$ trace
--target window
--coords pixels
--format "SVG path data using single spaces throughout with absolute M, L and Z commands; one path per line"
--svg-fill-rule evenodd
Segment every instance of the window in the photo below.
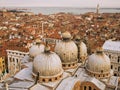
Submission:
M 4 61 L 1 62 L 4 63 Z
M 111 58 L 111 55 L 109 55 L 109 58 Z
M 92 90 L 91 86 L 89 86 L 89 90 Z
M 115 76 L 117 76 L 116 72 L 114 75 Z
M 45 79 L 41 80 L 44 82 L 45 82 Z
M 73 62 L 73 67 L 75 65 Z
M 101 73 L 103 73 L 103 70 L 101 70 Z
M 118 62 L 120 62 L 120 56 L 118 56 Z
M 113 69 L 113 65 L 111 65 L 111 69 Z
M 87 90 L 86 87 L 87 86 L 84 86 L 84 90 Z
M 18 64 L 18 59 L 16 59 L 16 60 Z
M 78 77 L 77 73 L 75 76 L 76 77 Z
M 118 71 L 120 71 L 120 65 L 118 68 Z
M 55 77 L 55 80 L 57 80 L 57 77 Z
M 64 67 L 65 67 L 65 64 L 61 65 Z
M 52 81 L 50 78 L 49 81 Z

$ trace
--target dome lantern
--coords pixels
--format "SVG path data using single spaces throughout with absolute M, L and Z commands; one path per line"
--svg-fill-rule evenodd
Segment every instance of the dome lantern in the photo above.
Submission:
M 41 40 L 40 39 L 36 39 L 36 41 L 35 39 L 36 45 L 40 45 L 41 44 Z
M 103 48 L 102 47 L 98 47 L 96 51 L 97 54 L 103 54 Z
M 75 41 L 78 42 L 82 41 L 81 40 L 80 36 L 78 35 L 75 36 Z
M 70 33 L 67 31 L 63 33 L 62 32 L 62 37 L 64 41 L 68 41 L 71 40 L 71 36 L 72 37 Z

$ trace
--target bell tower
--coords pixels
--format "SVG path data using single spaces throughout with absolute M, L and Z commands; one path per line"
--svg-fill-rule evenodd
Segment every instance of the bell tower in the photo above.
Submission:
M 99 4 L 97 4 L 96 13 L 97 14 L 99 14 Z

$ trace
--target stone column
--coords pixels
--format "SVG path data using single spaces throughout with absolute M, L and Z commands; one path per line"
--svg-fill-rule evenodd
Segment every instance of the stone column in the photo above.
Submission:
M 15 68 L 14 73 L 16 73 L 16 65 L 17 67 L 16 56 L 14 59 L 15 63 L 14 61 L 15 65 Z
M 8 54 L 8 69 L 10 73 L 10 56 Z

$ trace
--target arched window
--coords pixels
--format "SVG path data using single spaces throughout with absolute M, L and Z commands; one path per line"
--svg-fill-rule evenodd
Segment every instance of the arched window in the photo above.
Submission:
M 116 72 L 114 75 L 115 76 L 117 76 Z
M 111 59 L 111 55 L 109 55 L 110 60 Z
M 63 64 L 62 66 L 65 67 L 67 65 Z
M 101 73 L 103 73 L 103 70 L 101 70 Z
M 111 65 L 111 69 L 113 69 L 113 65 Z
M 50 78 L 49 81 L 52 81 Z
M 118 56 L 118 62 L 120 62 L 120 56 Z
M 44 82 L 45 82 L 45 79 L 41 80 Z
M 89 90 L 92 90 L 91 86 L 89 86 Z
M 70 67 L 70 64 L 67 66 Z
M 55 77 L 55 80 L 57 80 L 57 77 Z
M 18 59 L 16 59 L 16 60 L 18 64 Z
M 84 90 L 87 90 L 86 87 L 87 86 L 84 86 Z

